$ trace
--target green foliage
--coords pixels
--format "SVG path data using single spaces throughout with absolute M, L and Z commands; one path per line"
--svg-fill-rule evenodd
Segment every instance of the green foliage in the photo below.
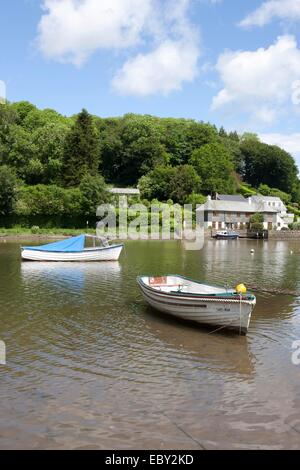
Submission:
M 164 201 L 202 203 L 205 194 L 239 192 L 246 197 L 258 193 L 279 197 L 294 210 L 299 210 L 294 204 L 300 204 L 300 184 L 294 159 L 280 148 L 261 143 L 256 135 L 247 133 L 240 137 L 236 132 L 226 132 L 224 128 L 218 129 L 211 124 L 187 119 L 159 118 L 148 115 L 128 114 L 122 117 L 104 119 L 90 115 L 84 110 L 78 115 L 67 118 L 50 109 L 40 110 L 30 103 L 24 101 L 17 103 L 0 105 L 0 165 L 11 168 L 22 185 L 17 205 L 19 212 L 43 214 L 54 213 L 56 208 L 59 214 L 94 214 L 95 200 L 105 201 L 102 174 L 108 183 L 121 186 L 136 186 L 138 181 L 143 197 L 149 201 L 154 198 Z M 61 186 L 74 189 L 64 191 Z M 85 180 L 89 175 L 95 179 Z M 40 188 L 34 190 L 34 184 Z
M 289 204 L 291 201 L 291 195 L 279 190 L 275 188 L 270 188 L 269 186 L 262 184 L 261 184 L 258 189 L 259 193 L 263 195 L 264 196 L 279 197 L 285 204 Z
M 195 193 L 193 191 L 193 193 L 189 195 L 186 201 L 187 204 L 191 204 L 194 206 L 206 204 L 205 203 L 207 199 L 206 196 L 202 195 L 203 194 Z
M 100 204 L 109 203 L 110 195 L 107 190 L 103 176 L 97 176 L 85 175 L 82 180 L 79 188 L 81 192 L 81 204 L 82 210 L 84 215 L 90 215 L 95 216 L 97 208 Z
M 300 231 L 300 222 L 296 222 L 292 224 L 288 227 L 292 230 L 299 231 Z
M 13 170 L 6 166 L 1 166 L 0 169 L 0 215 L 9 215 L 13 211 L 14 207 L 17 197 L 17 179 Z
M 262 213 L 257 213 L 253 215 L 252 215 L 250 219 L 250 230 L 256 232 L 261 232 L 263 231 L 263 227 L 264 217 Z
M 252 215 L 250 219 L 250 223 L 252 224 L 257 223 L 261 223 L 261 225 L 264 221 L 264 217 L 262 213 L 257 213 L 253 215 Z
M 276 188 L 287 193 L 291 193 L 293 190 L 298 180 L 297 173 L 297 168 L 294 159 L 288 153 L 276 146 L 271 146 L 252 139 L 247 139 L 242 142 L 241 149 L 245 163 L 244 176 L 246 181 L 255 187 L 259 187 L 260 184 L 265 184 L 273 188 Z
M 75 123 L 67 135 L 64 149 L 62 173 L 64 184 L 67 186 L 75 186 L 79 184 L 84 176 L 88 174 L 95 176 L 97 175 L 99 169 L 100 157 L 100 150 L 99 135 L 92 118 L 85 109 L 78 116 Z
M 162 201 L 166 201 L 171 198 L 174 203 L 184 204 L 187 200 L 188 196 L 193 192 L 197 192 L 200 190 L 201 180 L 192 166 L 188 165 L 182 165 L 184 166 L 172 167 L 171 166 L 165 167 L 161 166 L 157 167 L 145 176 L 141 178 L 138 185 L 141 192 L 141 197 L 150 200 L 156 199 Z
M 168 158 L 167 152 L 161 142 L 160 128 L 156 120 L 149 116 L 145 116 L 125 115 L 122 119 L 109 121 L 110 126 L 105 126 L 100 135 L 103 166 L 103 173 L 107 180 L 116 184 L 129 185 L 133 185 L 137 183 L 138 179 L 156 166 L 161 165 L 167 162 Z
M 72 215 L 78 215 L 82 214 L 82 196 L 79 188 L 71 189 L 67 189 L 61 188 L 55 185 L 37 185 L 33 186 L 25 186 L 21 188 L 16 207 L 16 214 L 20 216 L 32 216 L 41 215 L 54 216 L 63 215 L 67 216 Z
M 193 152 L 190 162 L 194 167 L 202 181 L 201 188 L 203 192 L 210 193 L 215 193 L 217 192 L 227 194 L 234 193 L 236 189 L 234 179 L 232 175 L 234 168 L 232 158 L 228 150 L 220 143 L 215 143 L 211 144 L 208 144 Z
M 200 192 L 201 186 L 201 179 L 192 166 L 188 165 L 183 165 L 175 168 L 174 176 L 171 181 L 170 186 L 170 196 L 172 200 L 176 203 L 183 204 L 187 202 L 188 197 L 191 193 L 195 193 Z
M 158 166 L 148 174 L 144 176 L 139 180 L 138 187 L 141 193 L 141 197 L 150 200 L 156 199 L 161 201 L 165 201 L 169 199 L 170 195 L 172 180 L 175 176 L 176 169 L 170 166 L 165 167 L 163 166 Z
M 257 190 L 254 189 L 249 185 L 245 183 L 241 184 L 240 184 L 238 188 L 238 193 L 239 193 L 246 198 L 248 197 L 257 195 Z

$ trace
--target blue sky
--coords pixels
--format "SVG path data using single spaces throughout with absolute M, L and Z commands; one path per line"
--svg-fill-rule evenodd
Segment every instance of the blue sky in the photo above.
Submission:
M 83 107 L 100 116 L 115 116 L 130 112 L 190 118 L 212 122 L 229 130 L 257 132 L 264 141 L 281 145 L 293 154 L 300 166 L 300 129 L 298 125 L 300 114 L 300 0 L 34 0 L 7 0 L 1 2 L 0 57 L 0 79 L 6 83 L 7 97 L 10 101 L 29 100 L 41 108 L 51 107 L 66 115 L 77 113 Z

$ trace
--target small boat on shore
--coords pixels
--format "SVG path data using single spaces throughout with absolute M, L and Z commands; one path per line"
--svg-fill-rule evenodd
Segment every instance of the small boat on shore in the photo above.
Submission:
M 217 231 L 213 238 L 218 239 L 223 239 L 236 240 L 239 238 L 239 234 L 237 232 L 233 231 L 223 230 L 225 231 Z
M 101 261 L 117 261 L 119 258 L 123 248 L 124 244 L 112 244 L 110 245 L 107 239 L 86 235 L 80 235 L 80 236 L 70 238 L 66 240 L 56 242 L 41 246 L 25 247 L 21 247 L 21 255 L 23 260 L 32 261 L 70 262 Z M 85 248 L 85 242 L 86 238 L 91 238 L 94 242 L 94 247 Z M 99 244 L 97 247 L 97 241 Z
M 136 278 L 145 299 L 151 306 L 161 312 L 183 319 L 199 323 L 216 327 L 221 329 L 226 328 L 234 330 L 241 334 L 247 334 L 250 323 L 252 312 L 256 304 L 256 298 L 253 294 L 248 294 L 244 285 L 237 286 L 236 289 L 229 289 L 203 284 L 178 275 L 169 275 L 162 277 L 157 277 L 143 276 Z

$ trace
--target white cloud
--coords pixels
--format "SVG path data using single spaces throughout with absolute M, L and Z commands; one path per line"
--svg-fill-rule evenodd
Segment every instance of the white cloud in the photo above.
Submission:
M 263 26 L 268 23 L 275 19 L 286 20 L 290 20 L 295 21 L 300 20 L 300 0 L 269 0 L 262 3 L 260 7 L 250 14 L 243 20 L 239 23 L 241 27 L 258 26 Z
M 200 55 L 200 51 L 198 41 L 198 35 L 188 18 L 187 11 L 190 4 L 190 0 L 179 0 L 175 3 L 169 0 L 161 12 L 162 16 L 162 22 L 167 32 L 154 49 L 148 53 L 138 55 L 132 59 L 128 60 L 115 76 L 112 82 L 113 88 L 120 93 L 129 95 L 144 96 L 159 93 L 166 95 L 173 91 L 181 89 L 184 82 L 191 82 L 196 78 L 198 71 L 198 60 Z
M 192 0 L 115 0 L 43 0 L 44 13 L 38 27 L 38 44 L 40 49 L 46 57 L 64 62 L 69 62 L 80 66 L 95 52 L 101 49 L 109 49 L 120 50 L 136 47 L 140 45 L 150 47 L 150 51 L 137 54 L 129 59 L 116 73 L 112 81 L 113 88 L 120 93 L 142 96 L 158 93 L 167 94 L 182 87 L 183 83 L 194 80 L 197 74 L 197 68 L 200 52 L 198 35 L 188 16 L 188 10 Z
M 121 49 L 136 45 L 141 41 L 141 35 L 154 4 L 154 0 L 43 0 L 44 13 L 38 27 L 38 43 L 41 50 L 46 57 L 79 65 L 86 61 L 90 55 L 99 49 Z
M 300 169 L 300 133 L 287 134 L 277 133 L 263 133 L 259 134 L 259 138 L 264 142 L 270 145 L 277 145 L 284 149 L 288 152 L 292 154 L 296 159 Z
M 229 51 L 224 53 L 219 57 L 216 68 L 224 85 L 223 89 L 213 98 L 212 109 L 216 110 L 224 107 L 233 106 L 243 112 L 247 112 L 257 120 L 270 125 L 287 107 L 292 106 L 295 95 L 295 85 L 300 77 L 300 50 L 297 46 L 296 39 L 292 36 L 286 35 L 278 38 L 276 42 L 268 48 L 261 48 L 255 51 Z
M 119 93 L 131 95 L 144 96 L 154 94 L 159 92 L 166 95 L 172 91 L 181 89 L 183 81 L 189 82 L 194 80 L 197 74 L 198 49 L 192 43 L 181 41 L 165 41 L 158 46 L 154 51 L 147 54 L 139 54 L 134 58 L 125 63 L 123 67 L 116 75 L 113 80 L 113 86 Z
M 291 154 L 295 154 L 300 153 L 300 133 L 287 134 L 275 133 L 263 133 L 259 135 L 259 136 L 262 141 L 268 144 L 273 145 L 277 145 L 283 148 Z

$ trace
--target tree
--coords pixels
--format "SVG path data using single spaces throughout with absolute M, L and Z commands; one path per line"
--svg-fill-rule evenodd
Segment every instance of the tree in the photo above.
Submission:
M 223 138 L 228 136 L 227 135 L 227 134 L 223 126 L 222 125 L 219 131 L 219 136 Z
M 1 166 L 0 169 L 0 215 L 6 216 L 12 213 L 17 197 L 17 179 L 15 174 L 13 170 L 6 166 Z
M 83 214 L 89 216 L 95 216 L 96 214 L 97 207 L 101 204 L 109 202 L 110 196 L 109 192 L 107 190 L 103 177 L 99 175 L 97 176 L 85 175 L 82 180 L 79 188 L 81 192 L 81 203 Z
M 37 109 L 34 105 L 27 101 L 23 101 L 15 103 L 11 104 L 11 109 L 16 113 L 18 120 L 18 124 L 24 125 L 23 124 L 23 123 L 29 113 L 33 111 L 37 111 Z
M 78 187 L 69 189 L 62 188 L 56 185 L 44 185 L 40 184 L 33 186 L 24 186 L 20 188 L 18 200 L 16 206 L 16 214 L 20 216 L 77 216 L 82 214 L 81 199 L 81 193 Z
M 33 178 L 31 178 L 31 169 L 30 162 L 38 160 L 37 148 L 33 142 L 31 133 L 22 127 L 14 124 L 9 127 L 6 139 L 6 151 L 3 160 L 5 164 L 15 169 L 17 176 L 22 179 L 27 183 L 31 184 L 35 184 L 36 171 L 33 172 Z
M 211 143 L 213 144 L 208 144 L 193 152 L 190 163 L 192 164 L 202 181 L 201 187 L 203 192 L 210 193 L 214 193 L 218 192 L 223 193 L 230 193 L 235 192 L 235 182 L 232 175 L 234 167 L 231 155 L 223 145 L 218 143 Z
M 276 146 L 271 146 L 253 139 L 247 139 L 241 144 L 241 149 L 245 164 L 244 176 L 246 181 L 256 188 L 258 188 L 261 183 L 288 193 L 292 192 L 298 180 L 297 175 L 298 171 L 293 157 L 285 151 Z
M 161 166 L 157 167 L 146 175 L 141 178 L 138 185 L 141 192 L 141 197 L 150 200 L 156 199 L 160 201 L 166 201 L 172 199 L 175 203 L 184 204 L 187 200 L 188 196 L 193 193 L 197 193 L 200 189 L 201 180 L 192 166 L 188 165 L 184 165 L 173 168 L 175 167 L 167 166 L 168 167 Z
M 75 186 L 79 184 L 84 176 L 88 174 L 94 176 L 98 174 L 100 159 L 100 145 L 98 132 L 94 124 L 92 116 L 84 109 L 78 116 L 75 123 L 66 137 L 63 159 L 63 164 L 62 171 L 64 184 L 67 186 Z
M 169 198 L 173 200 L 175 203 L 184 204 L 187 202 L 188 197 L 193 193 L 199 193 L 201 186 L 201 179 L 195 170 L 191 165 L 185 165 L 177 167 L 174 176 L 171 180 L 170 187 L 170 194 Z
M 161 142 L 160 130 L 155 121 L 150 116 L 142 116 L 128 115 L 124 117 L 121 130 L 121 136 L 122 146 L 121 151 L 118 156 L 120 158 L 115 162 L 117 171 L 116 183 L 117 182 L 127 185 L 135 185 L 139 178 L 151 170 L 156 166 L 166 163 L 168 157 L 164 147 Z
M 171 187 L 171 183 L 173 178 L 175 177 L 176 169 L 170 166 L 157 166 L 157 167 L 139 180 L 138 186 L 141 193 L 141 197 L 151 201 L 151 200 L 156 199 L 160 201 L 165 201 L 170 199 Z
M 63 161 L 65 140 L 69 129 L 67 125 L 59 122 L 57 123 L 49 123 L 35 130 L 32 135 L 32 139 L 35 146 L 38 157 L 44 167 L 43 178 L 43 183 L 48 184 L 59 183 L 61 179 L 61 173 Z
M 218 133 L 215 127 L 210 124 L 201 122 L 197 122 L 193 120 L 177 119 L 161 119 L 160 122 L 162 128 L 161 132 L 162 136 L 161 137 L 163 143 L 169 156 L 169 163 L 173 166 L 188 164 L 191 155 L 194 150 L 208 143 L 215 142 L 218 137 Z
M 252 215 L 250 219 L 250 228 L 252 231 L 259 232 L 263 231 L 263 229 L 264 217 L 262 213 L 257 213 L 253 215 Z

